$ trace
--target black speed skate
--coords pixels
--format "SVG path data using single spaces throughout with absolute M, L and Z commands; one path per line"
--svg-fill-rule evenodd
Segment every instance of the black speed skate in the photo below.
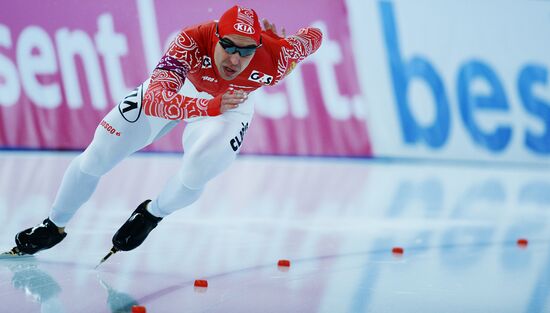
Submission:
M 129 251 L 134 249 L 141 245 L 148 235 L 157 225 L 162 219 L 153 215 L 146 210 L 147 205 L 152 200 L 146 200 L 137 207 L 130 217 L 119 229 L 115 234 L 112 239 L 113 246 L 118 250 L 125 251 Z
M 58 227 L 48 218 L 40 224 L 34 227 L 26 229 L 16 234 L 15 239 L 16 246 L 8 252 L 2 253 L 0 257 L 13 256 L 24 256 L 32 255 L 42 250 L 51 248 L 61 242 L 67 235 L 65 232 L 59 233 Z
M 118 230 L 115 234 L 112 239 L 113 246 L 109 253 L 104 257 L 96 267 L 96 268 L 113 254 L 119 251 L 129 251 L 134 249 L 141 245 L 148 235 L 158 224 L 163 219 L 153 215 L 146 210 L 148 204 L 152 200 L 146 200 L 138 206 L 128 219 Z

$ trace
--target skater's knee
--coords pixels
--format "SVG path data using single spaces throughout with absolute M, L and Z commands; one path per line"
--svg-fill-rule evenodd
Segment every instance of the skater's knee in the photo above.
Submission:
M 107 156 L 96 149 L 92 146 L 89 146 L 80 156 L 80 170 L 85 173 L 89 175 L 96 176 L 101 176 L 106 173 L 114 166 L 110 160 L 108 160 Z
M 188 158 L 184 158 L 183 166 L 180 171 L 181 182 L 190 189 L 202 189 L 208 181 L 212 179 L 224 171 L 232 162 L 235 158 L 235 155 L 213 154 L 203 154 L 205 155 L 198 154 L 189 155 Z

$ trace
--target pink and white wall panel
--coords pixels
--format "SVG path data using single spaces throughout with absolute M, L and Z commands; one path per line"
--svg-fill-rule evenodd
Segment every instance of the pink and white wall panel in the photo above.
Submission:
M 129 91 L 146 79 L 155 66 L 168 43 L 181 28 L 204 21 L 218 18 L 232 3 L 209 0 L 191 4 L 175 0 L 157 1 L 149 0 L 48 2 L 34 0 L 23 2 L 7 2 L 0 11 L 0 148 L 54 149 L 82 149 L 90 142 L 93 132 L 103 116 Z M 361 97 L 352 53 L 346 7 L 343 0 L 297 1 L 283 0 L 275 5 L 271 2 L 241 1 L 241 5 L 254 7 L 260 15 L 293 33 L 301 27 L 312 25 L 322 28 L 325 34 L 324 44 L 317 54 L 308 59 L 277 87 L 257 91 L 251 98 L 256 107 L 256 114 L 243 147 L 243 153 L 300 155 L 370 156 L 371 150 L 365 120 L 365 102 Z M 158 151 L 181 151 L 181 130 L 173 132 L 149 148 Z
M 303 26 L 314 25 L 324 30 L 324 41 L 319 51 L 301 64 L 279 86 L 257 90 L 248 100 L 255 103 L 256 114 L 248 131 L 242 152 L 257 154 L 381 157 L 525 163 L 550 165 L 550 101 L 549 60 L 550 3 L 546 1 L 507 1 L 496 7 L 491 0 L 461 2 L 428 0 L 409 1 L 405 0 L 283 0 L 276 1 L 238 1 L 243 5 L 255 7 L 260 15 L 293 33 Z M 190 5 L 181 1 L 128 0 L 113 2 L 101 1 L 51 3 L 32 0 L 24 2 L 8 2 L 0 13 L 0 147 L 42 149 L 80 149 L 86 146 L 103 115 L 120 100 L 123 95 L 148 77 L 166 46 L 181 27 L 216 18 L 234 2 L 206 0 Z M 181 151 L 180 128 L 147 149 L 158 151 Z

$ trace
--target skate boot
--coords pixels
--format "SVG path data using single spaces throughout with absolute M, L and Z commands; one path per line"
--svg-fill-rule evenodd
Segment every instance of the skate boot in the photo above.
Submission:
M 120 228 L 115 234 L 112 239 L 113 246 L 116 250 L 127 251 L 132 250 L 141 245 L 148 235 L 157 225 L 162 219 L 162 218 L 154 216 L 145 209 L 151 200 L 146 200 L 137 207 L 130 217 Z
M 130 251 L 141 245 L 148 235 L 157 225 L 162 219 L 162 218 L 154 216 L 146 210 L 148 204 L 152 200 L 146 200 L 137 207 L 130 217 L 119 229 L 115 234 L 112 239 L 113 246 L 109 252 L 103 257 L 95 268 L 97 268 L 113 255 L 119 251 Z
M 16 246 L 8 253 L 14 255 L 22 256 L 23 255 L 32 255 L 42 250 L 51 248 L 61 242 L 66 237 L 67 233 L 59 233 L 58 227 L 47 217 L 41 224 L 31 228 L 29 228 L 18 233 L 15 237 Z

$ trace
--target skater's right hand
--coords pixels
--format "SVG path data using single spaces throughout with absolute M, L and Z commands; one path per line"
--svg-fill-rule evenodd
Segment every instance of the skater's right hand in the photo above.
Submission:
M 247 99 L 248 95 L 249 94 L 241 90 L 237 90 L 229 89 L 222 95 L 221 100 L 221 104 L 220 109 L 221 113 L 223 113 L 228 110 L 237 108 L 237 107 Z

